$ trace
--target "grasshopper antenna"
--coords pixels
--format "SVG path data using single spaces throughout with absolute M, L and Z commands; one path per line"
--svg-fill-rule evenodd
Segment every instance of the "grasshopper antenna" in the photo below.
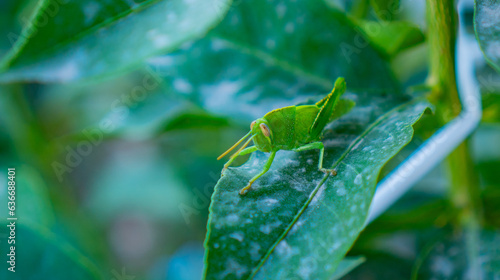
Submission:
M 254 135 L 248 139 L 244 144 L 244 145 L 237 150 L 231 157 L 232 158 L 236 156 L 248 145 L 255 135 Z
M 217 160 L 219 160 L 225 156 L 229 153 L 235 148 L 242 142 L 243 142 L 245 138 L 249 136 L 251 133 L 251 131 L 249 131 L 246 135 L 242 137 L 242 138 L 226 151 L 217 158 Z M 249 141 L 248 140 L 245 144 L 245 146 L 248 145 Z M 240 148 L 239 152 L 241 150 Z M 254 137 L 250 138 L 251 139 Z

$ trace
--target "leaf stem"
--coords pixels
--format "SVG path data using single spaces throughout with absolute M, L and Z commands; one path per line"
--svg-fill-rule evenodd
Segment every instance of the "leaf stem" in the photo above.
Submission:
M 456 17 L 454 1 L 448 0 L 427 0 L 428 41 L 430 49 L 430 65 L 428 83 L 432 85 L 430 97 L 431 101 L 436 104 L 436 115 L 440 125 L 444 125 L 460 114 L 462 108 L 456 84 L 455 67 Z M 468 145 L 468 139 L 461 144 L 447 158 L 450 182 L 449 199 L 453 206 L 457 209 L 459 214 L 457 222 L 462 225 L 472 225 L 480 222 L 481 205 L 479 197 L 479 180 L 475 172 Z

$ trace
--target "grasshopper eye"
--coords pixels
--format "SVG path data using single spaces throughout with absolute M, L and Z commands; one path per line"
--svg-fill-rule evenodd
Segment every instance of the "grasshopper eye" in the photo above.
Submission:
M 260 126 L 261 130 L 266 137 L 269 137 L 270 135 L 270 130 L 268 126 L 266 124 L 262 123 L 258 126 Z
M 256 123 L 256 121 L 253 121 L 250 125 L 250 126 L 251 131 Z

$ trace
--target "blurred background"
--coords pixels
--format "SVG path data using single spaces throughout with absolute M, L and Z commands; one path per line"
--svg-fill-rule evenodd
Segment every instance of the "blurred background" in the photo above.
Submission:
M 32 81 L 0 84 L 0 218 L 3 224 L 7 216 L 7 168 L 16 167 L 17 239 L 17 271 L 14 278 L 3 269 L 6 259 L 4 248 L 8 232 L 5 225 L 0 231 L 2 269 L 0 273 L 2 279 L 170 279 L 181 280 L 200 279 L 203 267 L 204 241 L 211 193 L 219 177 L 223 163 L 215 158 L 247 132 L 249 120 L 274 108 L 297 103 L 324 93 L 312 87 L 303 86 L 293 91 L 280 89 L 288 87 L 283 80 L 271 81 L 275 90 L 268 93 L 258 92 L 241 96 L 232 95 L 240 85 L 233 83 L 214 82 L 211 87 L 194 86 L 186 80 L 187 71 L 201 79 L 211 79 L 208 73 L 213 71 L 222 75 L 244 76 L 247 87 L 258 87 L 261 77 L 252 74 L 256 64 L 225 53 L 196 63 L 196 51 L 207 47 L 205 41 L 194 41 L 183 44 L 180 51 L 150 58 L 131 68 L 113 75 L 62 83 Z M 351 253 L 366 256 L 367 261 L 344 279 L 409 279 L 412 274 L 453 276 L 459 268 L 453 258 L 461 258 L 458 253 L 450 257 L 445 248 L 453 239 L 441 242 L 443 236 L 453 235 L 446 226 L 453 215 L 445 198 L 448 183 L 445 168 L 440 165 L 400 201 L 362 233 Z M 500 181 L 497 173 L 500 167 L 500 130 L 498 124 L 499 109 L 492 100 L 498 100 L 499 77 L 486 63 L 478 64 L 478 75 L 485 98 L 485 122 L 472 137 L 474 159 L 483 186 L 486 223 L 491 229 L 500 226 Z M 402 89 L 424 82 L 427 72 L 427 44 L 423 38 L 386 60 L 396 80 Z M 0 57 L 6 55 L 16 38 L 11 34 L 19 34 L 39 2 L 32 0 L 2 0 L 0 4 Z M 356 18 L 375 21 L 385 20 L 365 1 L 331 1 L 331 7 Z M 409 21 L 425 35 L 425 1 L 401 0 L 397 20 Z M 422 120 L 415 139 L 385 167 L 381 178 L 415 149 L 436 129 L 430 120 Z M 241 1 L 235 1 L 224 21 L 231 21 Z M 180 60 L 182 67 L 169 67 L 173 60 Z M 472 37 L 472 9 L 466 15 L 470 21 Z M 254 20 L 259 21 L 258 13 L 248 13 Z M 430 261 L 426 260 L 428 255 L 436 256 Z

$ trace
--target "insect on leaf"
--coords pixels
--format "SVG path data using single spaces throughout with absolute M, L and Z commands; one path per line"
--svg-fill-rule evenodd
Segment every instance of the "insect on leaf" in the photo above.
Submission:
M 303 152 L 279 151 L 269 172 L 253 185 L 253 190 L 243 197 L 238 192 L 254 174 L 258 173 L 268 156 L 257 151 L 244 166 L 228 169 L 216 186 L 212 201 L 206 242 L 205 279 L 291 279 L 297 277 L 304 279 L 330 279 L 336 268 L 363 228 L 380 170 L 386 162 L 411 140 L 413 133 L 412 125 L 419 120 L 428 105 L 425 101 L 409 101 L 391 109 L 397 101 L 384 98 L 379 99 L 372 93 L 357 93 L 360 101 L 349 114 L 337 120 L 325 133 L 324 143 L 333 142 L 337 144 L 327 149 L 326 157 L 327 167 L 332 166 L 338 171 L 338 176 L 326 176 L 317 169 L 318 152 Z

